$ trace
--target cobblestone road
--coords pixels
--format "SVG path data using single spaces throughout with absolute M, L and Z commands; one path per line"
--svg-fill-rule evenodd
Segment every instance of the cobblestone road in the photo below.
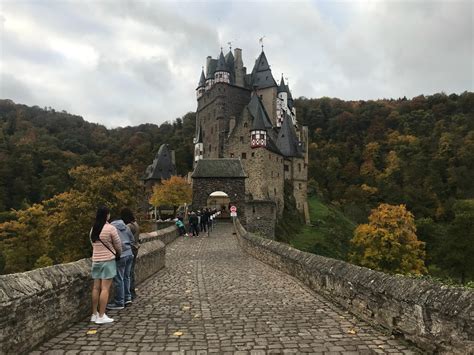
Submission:
M 403 354 L 413 353 L 413 348 L 376 330 L 333 305 L 301 284 L 295 279 L 268 266 L 245 254 L 240 250 L 230 224 L 222 223 L 216 227 L 209 238 L 180 239 L 168 246 L 166 268 L 139 286 L 139 296 L 132 306 L 120 311 L 108 312 L 117 321 L 107 325 L 98 326 L 85 320 L 74 325 L 69 329 L 41 346 L 34 353 L 74 354 L 79 353 L 181 353 L 190 354 L 221 353 L 254 354 L 277 353 L 364 354 L 380 353 Z M 97 334 L 88 335 L 87 331 L 97 329 Z

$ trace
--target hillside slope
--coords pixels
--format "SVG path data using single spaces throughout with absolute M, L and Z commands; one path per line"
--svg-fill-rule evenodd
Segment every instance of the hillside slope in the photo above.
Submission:
M 309 197 L 308 200 L 311 221 L 311 225 L 304 225 L 299 233 L 293 235 L 290 241 L 290 245 L 303 251 L 311 252 L 316 254 L 339 259 L 346 260 L 349 247 L 349 241 L 352 237 L 353 231 L 356 227 L 355 223 L 351 221 L 340 211 L 335 207 L 327 205 L 315 197 Z

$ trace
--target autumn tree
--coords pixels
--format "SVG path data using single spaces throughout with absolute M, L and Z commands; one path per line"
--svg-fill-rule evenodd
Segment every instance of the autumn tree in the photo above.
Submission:
M 125 206 L 136 209 L 141 185 L 134 170 L 129 167 L 125 167 L 119 171 L 108 171 L 103 168 L 95 168 L 82 166 L 70 170 L 70 175 L 74 182 L 73 188 L 52 198 L 23 210 L 15 211 L 13 219 L 0 224 L 0 246 L 5 262 L 4 272 L 8 273 L 24 271 L 57 263 L 69 262 L 90 256 L 91 247 L 89 239 L 89 233 L 98 205 L 107 205 L 112 212 L 112 217 L 117 217 L 121 208 Z
M 369 223 L 365 224 L 359 225 L 354 232 L 354 236 L 351 242 L 353 250 L 350 257 L 351 261 L 359 265 L 384 272 L 408 274 L 422 274 L 427 272 L 424 263 L 425 254 L 424 247 L 424 243 L 418 240 L 416 234 L 416 228 L 413 214 L 406 210 L 404 205 L 395 206 L 387 204 L 380 204 L 378 208 L 374 209 L 369 217 Z
M 149 200 L 150 204 L 156 207 L 163 206 L 171 206 L 176 207 L 192 201 L 192 192 L 191 185 L 184 178 L 177 176 L 173 176 L 167 180 L 162 180 L 161 183 L 154 186 L 152 195 Z

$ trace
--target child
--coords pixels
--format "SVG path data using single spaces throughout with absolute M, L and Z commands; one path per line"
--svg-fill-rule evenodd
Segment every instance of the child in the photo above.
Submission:
M 185 235 L 183 236 L 188 237 L 188 233 L 187 235 L 184 224 L 180 218 L 179 217 L 176 221 L 176 225 L 178 228 L 179 232 L 179 236 Z

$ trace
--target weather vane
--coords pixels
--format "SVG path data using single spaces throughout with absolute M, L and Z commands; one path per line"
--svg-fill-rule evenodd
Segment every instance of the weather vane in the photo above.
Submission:
M 229 44 L 229 49 L 232 50 L 232 42 L 227 42 L 228 46 Z
M 262 36 L 259 40 L 260 45 L 261 44 L 262 50 L 263 52 L 264 44 L 263 46 L 263 41 L 265 37 L 266 36 Z

